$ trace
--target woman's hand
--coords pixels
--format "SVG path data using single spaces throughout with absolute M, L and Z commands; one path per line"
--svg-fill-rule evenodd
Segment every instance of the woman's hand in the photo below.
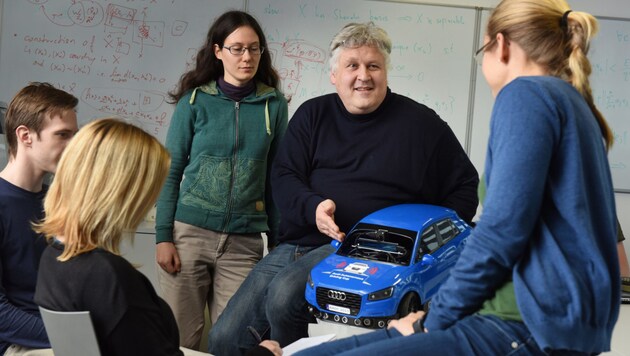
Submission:
M 263 340 L 259 345 L 264 347 L 271 351 L 275 356 L 281 356 L 283 352 L 282 349 L 277 341 L 271 340 Z
M 181 268 L 181 264 L 179 256 L 177 252 L 176 248 L 172 242 L 159 242 L 156 247 L 156 260 L 159 266 L 168 273 L 172 274 L 180 272 Z
M 403 336 L 408 336 L 414 333 L 414 329 L 413 324 L 425 316 L 425 312 L 421 311 L 413 312 L 402 318 L 397 320 L 393 320 L 388 324 L 388 329 L 394 328 L 400 332 Z

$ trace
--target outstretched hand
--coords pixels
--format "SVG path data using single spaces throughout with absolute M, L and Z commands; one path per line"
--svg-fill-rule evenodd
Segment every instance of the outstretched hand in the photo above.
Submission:
M 321 233 L 326 235 L 338 241 L 342 242 L 345 237 L 345 233 L 341 232 L 340 229 L 336 224 L 334 220 L 334 213 L 336 209 L 335 203 L 331 199 L 326 199 L 319 204 L 316 209 L 316 224 L 318 229 Z

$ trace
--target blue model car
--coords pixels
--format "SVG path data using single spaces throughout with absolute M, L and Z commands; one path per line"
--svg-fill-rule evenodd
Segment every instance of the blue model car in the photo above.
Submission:
M 377 211 L 360 220 L 347 235 L 336 251 L 313 268 L 308 279 L 305 295 L 311 314 L 320 319 L 369 328 L 384 328 L 389 320 L 405 316 L 410 312 L 428 308 L 429 301 L 449 275 L 449 270 L 455 263 L 471 231 L 471 227 L 458 217 L 453 210 L 432 205 L 414 204 L 404 204 L 390 207 Z

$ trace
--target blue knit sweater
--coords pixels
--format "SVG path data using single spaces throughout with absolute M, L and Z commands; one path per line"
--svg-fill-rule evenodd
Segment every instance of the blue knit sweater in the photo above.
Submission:
M 496 290 L 512 278 L 519 310 L 524 321 L 540 347 L 544 349 L 563 349 L 592 353 L 609 350 L 613 327 L 618 317 L 620 292 L 618 262 L 616 252 L 615 203 L 607 157 L 598 125 L 583 97 L 568 83 L 553 77 L 521 77 L 506 85 L 497 96 L 493 111 L 486 163 L 487 194 L 482 215 L 449 279 L 435 296 L 425 324 L 429 331 L 447 328 L 458 320 L 477 311 L 485 300 L 492 298 Z

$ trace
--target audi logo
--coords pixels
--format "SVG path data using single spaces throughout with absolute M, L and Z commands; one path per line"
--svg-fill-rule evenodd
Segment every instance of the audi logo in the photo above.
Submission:
M 346 296 L 345 292 L 338 291 L 334 290 L 329 290 L 327 296 L 331 299 L 332 299 L 340 301 L 344 301 L 346 300 Z

